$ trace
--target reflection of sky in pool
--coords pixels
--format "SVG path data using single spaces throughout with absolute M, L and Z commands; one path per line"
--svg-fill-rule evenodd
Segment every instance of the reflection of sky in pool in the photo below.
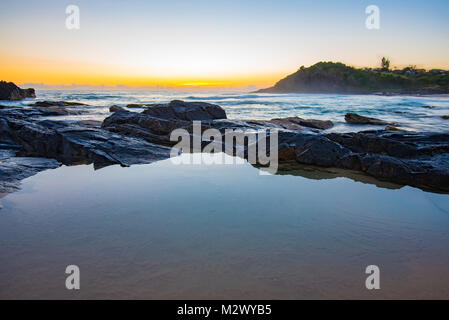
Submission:
M 168 160 L 152 164 L 124 168 L 113 166 L 94 171 L 91 166 L 64 167 L 43 172 L 23 181 L 22 190 L 2 198 L 3 207 L 0 211 L 0 298 L 322 298 L 427 298 L 449 298 L 449 195 L 428 193 L 414 188 L 386 189 L 344 178 L 317 180 L 288 175 L 259 175 L 258 170 L 248 165 L 176 166 Z M 81 268 L 81 290 L 74 292 L 65 290 L 65 266 L 75 264 Z M 364 268 L 371 264 L 379 265 L 381 272 L 381 290 L 375 292 L 366 290 Z

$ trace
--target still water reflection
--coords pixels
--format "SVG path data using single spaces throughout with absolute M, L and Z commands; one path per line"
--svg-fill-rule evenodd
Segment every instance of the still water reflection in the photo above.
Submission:
M 449 298 L 449 195 L 429 193 L 410 187 L 384 188 L 343 177 L 292 175 L 260 175 L 258 169 L 248 165 L 173 165 L 170 160 L 125 168 L 113 166 L 94 171 L 92 166 L 63 167 L 43 172 L 23 181 L 22 190 L 3 198 L 0 214 L 0 298 L 235 298 L 239 299 L 260 298 Z M 79 265 L 81 272 L 81 289 L 76 291 L 65 290 L 65 267 L 71 264 Z M 365 290 L 365 267 L 372 264 L 379 265 L 381 272 L 381 289 L 376 291 Z

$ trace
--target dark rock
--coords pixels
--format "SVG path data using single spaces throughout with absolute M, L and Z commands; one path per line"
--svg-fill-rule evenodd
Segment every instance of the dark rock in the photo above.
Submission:
M 33 175 L 37 174 L 38 172 L 59 167 L 60 163 L 54 159 L 38 158 L 29 158 L 15 157 L 11 157 L 6 159 L 0 160 L 0 176 L 2 177 L 0 181 L 0 193 L 7 193 L 15 191 L 19 189 L 20 181 Z
M 42 116 L 51 116 L 74 115 L 79 115 L 87 112 L 84 110 L 79 110 L 75 108 L 70 107 L 82 106 L 86 106 L 86 104 L 76 102 L 58 101 L 39 101 L 28 106 L 36 107 L 35 110 L 40 111 Z
M 170 142 L 169 136 L 172 131 L 179 128 L 184 128 L 186 129 L 190 126 L 191 122 L 176 119 L 170 120 L 152 116 L 147 114 L 124 111 L 122 112 L 117 112 L 106 118 L 103 122 L 102 127 L 112 132 L 124 134 L 130 136 L 143 138 L 151 142 L 165 144 L 175 144 Z
M 361 171 L 378 179 L 433 190 L 449 191 L 449 134 L 429 133 L 409 133 L 403 132 L 392 133 L 384 131 L 368 131 L 355 133 L 333 133 L 325 135 L 315 134 L 303 134 L 298 132 L 280 133 L 279 138 L 279 161 L 295 160 L 299 163 L 355 170 Z
M 339 160 L 353 153 L 348 149 L 322 135 L 310 134 L 300 134 L 292 132 L 279 132 L 279 150 L 280 160 L 295 160 L 300 163 L 317 165 L 327 167 L 336 166 Z
M 14 83 L 10 82 L 0 81 L 0 100 L 20 100 L 26 98 L 35 98 L 35 90 L 31 88 L 27 89 L 22 89 L 15 85 Z
M 277 129 L 279 134 L 279 162 L 293 161 L 303 164 L 348 169 L 360 171 L 379 179 L 387 180 L 392 182 L 427 188 L 443 190 L 449 190 L 449 180 L 444 179 L 449 173 L 449 144 L 449 134 L 431 133 L 415 133 L 400 131 L 368 131 L 353 133 L 338 133 L 320 134 L 316 131 L 296 130 L 303 127 L 296 123 L 297 127 L 285 125 L 292 122 L 289 118 L 272 121 L 214 120 L 201 121 L 202 129 L 215 128 L 223 133 L 226 129 L 255 130 Z M 126 112 L 114 113 L 103 122 L 103 128 L 115 132 L 136 137 L 141 137 L 152 142 L 170 145 L 169 136 L 174 129 L 183 128 L 191 132 L 192 122 L 176 118 L 172 119 L 164 119 L 145 113 Z
M 324 130 L 333 127 L 333 122 L 329 120 L 323 121 L 324 120 L 308 119 L 303 119 L 299 117 L 289 117 L 287 118 L 279 118 L 273 119 L 267 122 L 273 123 L 282 127 L 286 129 L 293 130 L 300 130 L 304 129 L 304 127 L 317 129 Z
M 432 155 L 449 152 L 449 134 L 443 133 L 423 133 L 401 132 L 375 131 L 363 131 L 354 133 L 332 133 L 325 135 L 330 139 L 344 146 L 354 152 L 363 153 L 371 153 L 388 155 L 400 158 L 412 158 L 421 156 Z
M 57 106 L 59 107 L 78 106 L 88 106 L 85 104 L 77 102 L 57 101 L 38 101 L 33 104 L 29 104 L 29 106 L 44 107 L 44 108 Z
M 387 125 L 385 128 L 386 131 L 404 131 L 406 130 L 393 126 Z
M 118 164 L 125 166 L 141 163 L 150 163 L 154 161 L 168 158 L 170 149 L 166 147 L 155 145 L 143 140 L 117 134 L 98 128 L 81 126 L 81 122 L 61 121 L 42 121 L 32 122 L 20 119 L 7 118 L 2 120 L 2 125 L 0 129 L 0 138 L 10 140 L 23 147 L 18 154 L 22 156 L 33 157 L 44 157 L 56 159 L 64 164 L 70 165 L 80 163 L 93 163 L 97 166 L 103 166 L 113 164 Z
M 180 128 L 190 130 L 192 125 L 192 120 L 200 120 L 205 121 L 202 125 L 207 126 L 208 121 L 219 119 L 226 119 L 225 111 L 219 106 L 207 103 L 197 102 L 186 102 L 175 100 L 167 104 L 160 104 L 148 105 L 148 108 L 141 113 L 129 112 L 125 110 L 115 113 L 104 120 L 102 127 L 112 132 L 121 133 L 130 136 L 143 138 L 150 142 L 167 145 L 173 145 L 175 142 L 170 141 L 170 135 L 173 130 Z
M 374 118 L 362 116 L 354 113 L 347 113 L 345 116 L 345 121 L 352 124 L 363 124 L 382 125 L 394 125 L 396 124 Z
M 0 140 L 0 161 L 16 156 L 16 154 L 20 151 L 21 147 L 21 146 L 14 143 L 13 141 L 9 140 Z
M 66 108 L 58 106 L 51 106 L 47 107 L 41 107 L 36 110 L 38 110 L 42 112 L 42 115 L 47 116 L 52 116 L 69 115 L 69 111 Z
M 445 120 L 449 120 L 449 115 L 445 115 L 441 116 L 441 118 Z
M 186 102 L 179 100 L 174 100 L 167 104 L 160 104 L 146 105 L 149 107 L 142 113 L 155 117 L 163 119 L 178 120 L 190 121 L 197 120 L 205 120 L 226 119 L 226 113 L 220 106 L 203 102 Z
M 102 124 L 102 121 L 94 120 L 80 120 L 79 123 L 81 126 L 92 127 L 100 128 Z
M 110 107 L 109 110 L 111 112 L 127 111 L 125 109 L 117 105 L 114 105 Z
M 145 108 L 150 104 L 127 104 L 126 107 L 129 108 Z
M 227 129 L 238 129 L 242 131 L 276 129 L 279 135 L 279 159 L 281 163 L 292 161 L 297 163 L 323 167 L 355 170 L 379 179 L 400 184 L 405 184 L 431 190 L 449 192 L 449 133 L 418 133 L 399 131 L 377 130 L 347 133 L 332 133 L 324 134 L 313 128 L 307 129 L 300 124 L 305 119 L 290 118 L 273 121 L 251 121 L 220 119 L 223 115 L 214 105 L 190 104 L 175 101 L 169 104 L 153 106 L 141 113 L 122 110 L 114 113 L 104 120 L 100 128 L 97 123 L 87 123 L 83 121 L 62 121 L 40 120 L 34 115 L 41 115 L 40 107 L 34 109 L 13 107 L 0 109 L 0 161 L 19 156 L 52 158 L 64 164 L 93 163 L 96 168 L 112 164 L 118 164 L 126 166 L 138 163 L 148 163 L 169 157 L 170 148 L 160 145 L 173 145 L 169 138 L 172 131 L 181 127 L 192 133 L 193 120 L 201 120 L 202 130 L 209 128 L 217 128 L 222 134 Z M 292 127 L 286 127 L 286 123 L 291 123 L 305 129 L 297 130 Z M 249 156 L 245 149 L 244 156 Z

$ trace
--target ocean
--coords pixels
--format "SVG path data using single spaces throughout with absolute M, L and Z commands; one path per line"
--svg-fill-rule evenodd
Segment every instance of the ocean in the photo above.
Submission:
M 37 92 L 37 101 L 44 100 L 60 100 L 81 102 L 90 105 L 86 107 L 76 107 L 76 109 L 87 113 L 74 116 L 58 117 L 62 120 L 69 119 L 87 119 L 102 120 L 110 114 L 109 106 L 114 105 L 125 106 L 132 103 L 164 103 L 176 99 L 188 101 L 202 101 L 217 104 L 223 107 L 229 119 L 245 119 L 258 120 L 294 116 L 334 121 L 335 126 L 327 131 L 333 131 L 344 132 L 383 128 L 378 126 L 356 125 L 348 125 L 343 118 L 346 113 L 351 112 L 366 116 L 374 117 L 398 123 L 401 128 L 414 131 L 435 131 L 440 132 L 449 131 L 449 121 L 440 117 L 444 115 L 449 115 L 449 97 L 441 97 L 431 96 L 425 97 L 403 96 L 351 95 L 305 94 L 281 94 L 227 93 L 152 92 L 140 91 L 57 91 L 43 90 Z M 21 105 L 25 106 L 35 100 L 27 99 L 20 102 L 6 102 L 1 104 Z

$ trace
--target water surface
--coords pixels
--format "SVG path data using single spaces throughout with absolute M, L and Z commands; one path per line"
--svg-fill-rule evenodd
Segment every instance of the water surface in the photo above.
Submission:
M 169 159 L 155 163 L 124 168 L 113 166 L 94 171 L 91 165 L 64 167 L 40 173 L 23 181 L 22 189 L 1 199 L 4 208 L 0 210 L 0 298 L 167 298 L 197 299 L 233 298 L 242 299 L 263 298 L 449 298 L 449 195 L 429 193 L 412 187 L 383 188 L 342 177 L 320 180 L 291 175 L 260 175 L 258 169 L 248 165 L 174 165 Z M 81 288 L 78 292 L 65 290 L 65 267 L 71 264 L 79 265 L 81 272 Z M 381 269 L 381 289 L 376 291 L 365 290 L 365 267 L 374 264 Z
M 187 101 L 201 101 L 218 104 L 224 108 L 229 119 L 269 119 L 281 117 L 295 116 L 325 120 L 332 120 L 336 125 L 328 131 L 337 131 L 341 132 L 356 131 L 371 129 L 382 129 L 384 126 L 350 125 L 344 122 L 344 115 L 349 112 L 353 112 L 398 123 L 405 130 L 449 132 L 449 121 L 440 117 L 444 115 L 449 115 L 449 97 L 430 97 L 358 95 L 316 94 L 261 94 L 236 92 L 232 93 L 212 93 L 164 92 L 134 91 L 98 91 L 44 90 L 37 93 L 38 100 L 63 100 L 80 102 L 91 105 L 87 107 L 76 107 L 77 110 L 85 111 L 85 114 L 62 117 L 50 117 L 53 119 L 90 119 L 101 120 L 110 115 L 109 106 L 116 104 L 122 106 L 132 103 L 165 103 L 175 99 L 179 99 Z M 35 100 L 28 99 L 21 102 L 6 102 L 1 104 L 26 105 Z M 131 109 L 135 111 L 140 111 L 143 109 Z

